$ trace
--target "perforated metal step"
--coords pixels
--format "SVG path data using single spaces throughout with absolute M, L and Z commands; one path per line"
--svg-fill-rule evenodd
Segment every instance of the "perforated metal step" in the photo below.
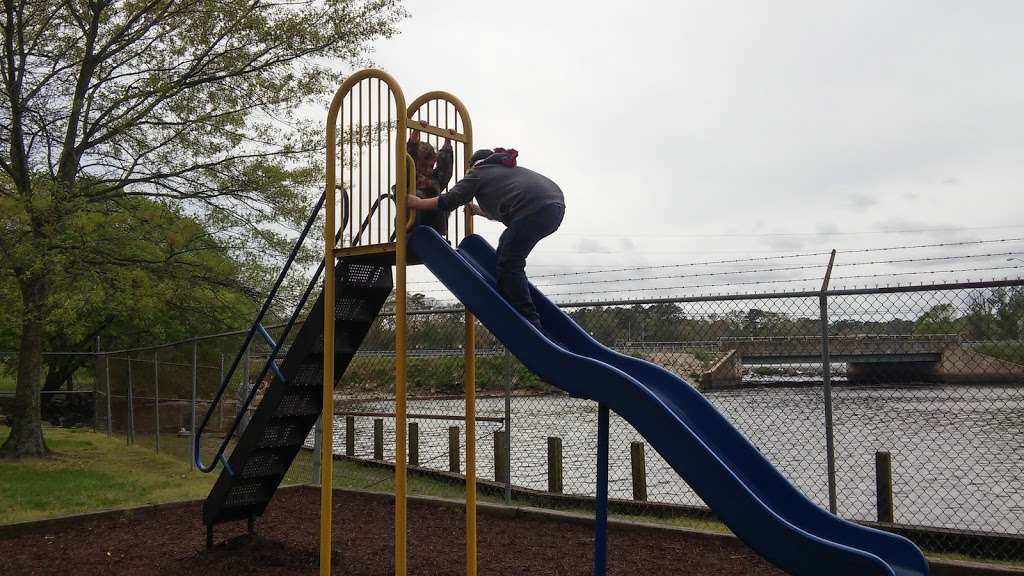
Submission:
M 290 416 L 318 415 L 322 407 L 322 394 L 313 387 L 307 387 L 301 388 L 295 387 L 291 387 L 287 394 L 281 398 L 277 408 L 274 413 L 275 417 Z
M 225 507 L 236 507 L 245 506 L 266 501 L 267 497 L 265 487 L 261 479 L 239 479 L 227 492 L 224 502 Z
M 263 429 L 258 446 L 260 448 L 270 448 L 299 445 L 303 443 L 308 435 L 308 431 L 305 426 L 305 422 L 301 419 L 295 418 L 278 418 L 273 421 Z

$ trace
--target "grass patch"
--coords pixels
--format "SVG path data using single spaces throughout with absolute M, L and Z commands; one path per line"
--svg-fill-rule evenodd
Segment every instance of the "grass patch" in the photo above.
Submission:
M 1014 341 L 1002 341 L 977 344 L 974 349 L 983 354 L 1020 365 L 1024 365 L 1024 342 Z
M 123 441 L 82 429 L 46 429 L 46 441 L 53 454 L 50 458 L 27 458 L 16 461 L 0 460 L 0 484 L 5 488 L 0 493 L 0 524 L 91 511 L 202 497 L 207 493 L 215 477 L 190 471 L 176 458 L 140 447 L 126 447 Z M 0 443 L 9 435 L 9 428 L 0 428 Z
M 14 375 L 0 368 L 0 392 L 14 392 L 16 388 L 16 381 Z
M 0 461 L 0 524 L 110 509 L 206 497 L 219 472 L 204 474 L 189 468 L 190 442 L 189 437 L 161 436 L 161 453 L 153 449 L 152 438 L 139 437 L 139 444 L 127 447 L 123 438 L 111 437 L 85 429 L 43 428 L 46 442 L 53 453 L 51 457 Z M 340 459 L 334 463 L 334 483 L 336 487 L 393 492 L 393 476 L 391 472 Z M 408 484 L 411 494 L 449 498 L 463 498 L 464 486 L 419 477 L 410 477 Z M 282 485 L 307 484 L 311 480 L 312 456 L 311 451 L 301 451 L 286 475 Z M 208 460 L 214 451 L 216 438 L 205 442 L 204 454 Z M 0 444 L 6 439 L 11 429 L 0 426 Z

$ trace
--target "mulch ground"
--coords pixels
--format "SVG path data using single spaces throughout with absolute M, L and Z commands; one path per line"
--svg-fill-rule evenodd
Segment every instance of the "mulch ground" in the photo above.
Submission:
M 200 521 L 201 503 L 192 503 L 125 520 L 108 518 L 39 533 L 35 530 L 0 541 L 0 573 L 5 576 L 36 575 L 215 575 L 313 575 L 317 573 L 318 492 L 310 488 L 279 492 L 266 514 L 257 522 L 257 537 L 245 536 L 245 522 L 218 525 L 214 550 L 205 550 L 205 531 Z M 579 523 L 478 510 L 478 554 L 480 575 L 583 575 L 592 573 L 593 527 Z M 739 542 L 696 538 L 669 530 L 610 527 L 609 532 L 609 574 L 687 574 L 753 576 L 783 574 Z M 392 502 L 381 497 L 338 492 L 334 500 L 334 575 L 377 575 L 392 574 Z M 408 558 L 410 575 L 464 575 L 464 515 L 458 507 L 411 501 L 408 510 L 410 528 Z

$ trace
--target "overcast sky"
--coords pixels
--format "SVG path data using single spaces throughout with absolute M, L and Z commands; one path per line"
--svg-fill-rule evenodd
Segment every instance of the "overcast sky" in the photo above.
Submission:
M 374 62 L 396 76 L 408 97 L 439 88 L 458 95 L 471 111 L 477 146 L 517 147 L 522 164 L 554 178 L 566 192 L 567 210 L 562 230 L 539 246 L 530 261 L 530 275 L 615 266 L 660 265 L 786 253 L 1024 236 L 1024 114 L 1024 77 L 1020 69 L 1024 46 L 1024 2 L 900 1 L 761 1 L 506 2 L 410 0 L 400 36 L 377 44 Z M 1024 252 L 1024 242 L 962 247 L 961 253 Z M 501 226 L 488 224 L 479 228 L 494 243 Z M 1016 265 L 997 255 L 984 261 L 987 266 Z M 1013 269 L 989 274 L 1018 276 Z M 966 264 L 941 262 L 940 269 Z

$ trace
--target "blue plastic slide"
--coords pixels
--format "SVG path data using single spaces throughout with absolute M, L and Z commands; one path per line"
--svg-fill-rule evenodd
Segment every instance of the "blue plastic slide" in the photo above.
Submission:
M 927 561 L 915 545 L 905 538 L 842 520 L 813 503 L 788 481 L 697 391 L 681 378 L 653 364 L 625 356 L 599 344 L 533 287 L 533 296 L 547 334 L 540 333 L 503 299 L 495 289 L 493 276 L 495 253 L 481 236 L 467 236 L 456 252 L 432 229 L 418 226 L 410 235 L 410 249 L 461 302 L 535 374 L 572 395 L 602 403 L 633 425 L 732 531 L 765 559 L 794 575 L 876 576 L 927 575 Z

